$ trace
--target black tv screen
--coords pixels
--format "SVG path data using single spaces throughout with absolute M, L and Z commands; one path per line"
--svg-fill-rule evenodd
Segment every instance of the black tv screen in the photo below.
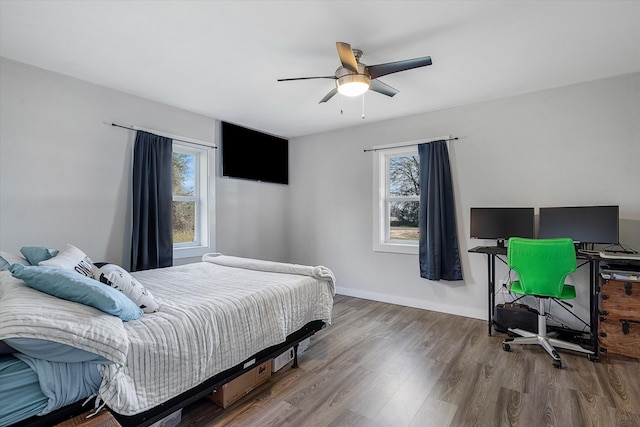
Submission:
M 221 129 L 222 155 L 222 176 L 283 184 L 288 184 L 288 140 L 226 122 L 222 122 Z
M 554 207 L 540 208 L 539 227 L 539 238 L 551 238 L 568 237 L 579 243 L 618 244 L 619 236 L 619 206 L 578 206 L 576 207 Z
M 535 234 L 535 219 L 534 208 L 524 207 L 483 207 L 479 208 L 471 208 L 470 217 L 470 238 L 497 240 L 500 244 L 512 237 L 534 238 Z

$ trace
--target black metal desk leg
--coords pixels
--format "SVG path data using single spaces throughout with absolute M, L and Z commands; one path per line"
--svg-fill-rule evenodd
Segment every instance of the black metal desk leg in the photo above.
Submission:
M 488 287 L 488 335 L 491 336 L 492 334 L 492 322 L 495 302 L 494 298 L 495 290 L 495 254 L 487 254 L 487 265 L 488 277 L 487 281 Z

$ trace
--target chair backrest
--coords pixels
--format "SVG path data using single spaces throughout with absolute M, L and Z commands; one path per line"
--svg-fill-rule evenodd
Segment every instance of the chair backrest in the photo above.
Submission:
M 571 238 L 540 239 L 514 238 L 509 238 L 507 259 L 509 267 L 517 272 L 521 285 L 527 294 L 551 297 L 557 297 L 561 295 L 565 280 L 567 275 L 576 271 L 576 256 L 574 243 Z

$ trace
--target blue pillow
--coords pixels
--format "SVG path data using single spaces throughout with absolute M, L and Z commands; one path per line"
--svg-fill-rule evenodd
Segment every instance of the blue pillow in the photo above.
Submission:
M 143 311 L 132 301 L 119 291 L 91 278 L 82 275 L 74 271 L 60 268 L 44 266 L 25 266 L 18 264 L 12 264 L 9 269 L 14 277 L 21 279 L 30 287 L 54 296 L 67 300 L 76 302 L 97 308 L 109 314 L 115 315 L 124 321 L 136 320 L 143 316 Z
M 37 266 L 40 261 L 44 261 L 56 256 L 60 252 L 56 249 L 49 248 L 43 247 L 28 247 L 24 246 L 19 250 L 31 265 Z
M 10 264 L 6 259 L 1 256 L 0 257 L 0 271 L 8 270 L 10 265 Z

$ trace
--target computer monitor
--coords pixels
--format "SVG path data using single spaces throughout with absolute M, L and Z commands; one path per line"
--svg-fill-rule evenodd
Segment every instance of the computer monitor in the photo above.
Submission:
M 539 225 L 539 238 L 554 238 L 565 237 L 572 238 L 575 242 L 583 245 L 588 244 L 619 244 L 619 206 L 576 206 L 574 207 L 550 207 L 540 208 Z
M 503 247 L 504 241 L 512 237 L 535 238 L 535 221 L 534 208 L 524 207 L 477 207 L 471 208 L 470 217 L 470 238 L 497 240 L 497 245 Z

